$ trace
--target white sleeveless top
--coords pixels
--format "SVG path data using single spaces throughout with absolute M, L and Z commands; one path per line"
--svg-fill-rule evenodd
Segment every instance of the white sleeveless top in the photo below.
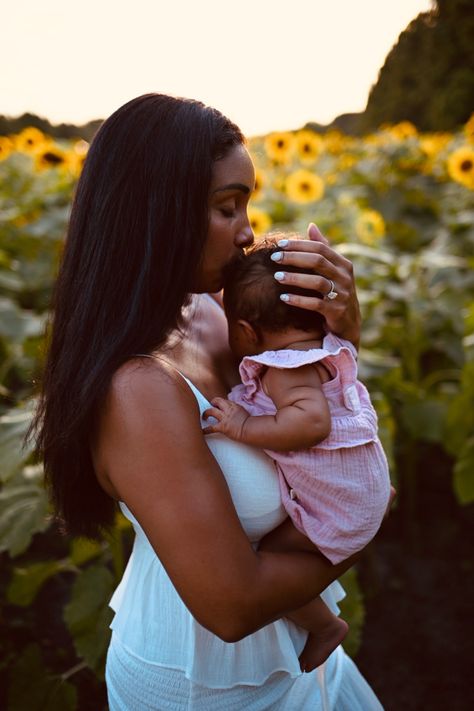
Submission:
M 209 688 L 230 688 L 237 685 L 261 685 L 273 672 L 282 671 L 293 677 L 301 675 L 298 657 L 304 646 L 307 633 L 286 618 L 279 619 L 236 643 L 226 643 L 198 623 L 185 606 L 139 524 L 125 505 L 120 503 L 123 513 L 132 522 L 136 535 L 132 553 L 123 577 L 110 602 L 115 614 L 111 627 L 115 635 L 130 652 L 139 658 L 157 666 L 180 670 L 193 682 Z M 284 520 L 287 515 L 281 503 L 278 478 L 274 463 L 262 451 L 230 440 L 219 434 L 206 436 L 206 442 L 225 476 L 238 516 L 251 542 L 255 543 Z M 337 602 L 345 595 L 341 587 L 336 581 L 325 590 L 322 596 L 332 611 L 338 612 Z M 185 379 L 198 400 L 201 415 L 211 405 L 189 380 Z M 219 521 L 215 521 L 218 536 Z

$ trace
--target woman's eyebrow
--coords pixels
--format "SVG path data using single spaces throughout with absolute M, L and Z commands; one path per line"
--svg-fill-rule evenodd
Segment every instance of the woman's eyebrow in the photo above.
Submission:
M 250 193 L 251 189 L 247 186 L 243 184 L 239 183 L 234 183 L 218 188 L 212 192 L 214 193 L 213 194 L 220 192 L 231 190 L 237 190 L 241 191 L 246 195 Z

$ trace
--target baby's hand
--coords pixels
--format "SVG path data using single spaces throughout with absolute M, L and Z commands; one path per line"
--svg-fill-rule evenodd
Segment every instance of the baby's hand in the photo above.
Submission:
M 249 416 L 246 410 L 238 404 L 223 398 L 218 397 L 211 400 L 212 408 L 207 409 L 203 414 L 203 418 L 214 417 L 218 422 L 208 426 L 203 429 L 203 434 L 221 433 L 234 440 L 241 441 L 243 437 L 243 431 L 245 423 Z

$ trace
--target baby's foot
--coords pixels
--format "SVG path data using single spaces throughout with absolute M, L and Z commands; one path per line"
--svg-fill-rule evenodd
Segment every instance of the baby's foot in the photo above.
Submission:
M 325 662 L 329 656 L 344 639 L 348 632 L 349 627 L 347 623 L 338 617 L 334 616 L 330 622 L 316 632 L 310 632 L 309 636 L 300 658 L 300 666 L 302 671 L 310 672 Z

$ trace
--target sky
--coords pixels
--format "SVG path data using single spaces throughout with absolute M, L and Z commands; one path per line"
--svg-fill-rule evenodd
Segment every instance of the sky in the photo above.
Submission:
M 127 100 L 144 93 L 159 92 L 198 99 L 224 112 L 250 136 L 276 130 L 297 129 L 309 121 L 326 124 L 342 113 L 364 110 L 370 89 L 386 56 L 407 24 L 420 12 L 431 9 L 431 0 L 234 0 L 77 0 L 17 0 L 2 11 L 2 39 L 0 45 L 0 114 L 15 116 L 28 111 L 57 122 L 83 123 L 92 119 L 105 118 Z

